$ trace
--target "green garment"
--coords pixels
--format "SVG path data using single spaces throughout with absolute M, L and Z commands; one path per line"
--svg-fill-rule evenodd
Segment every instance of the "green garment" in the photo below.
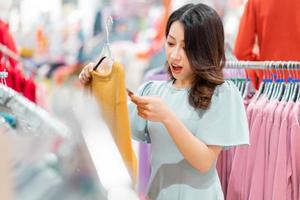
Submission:
M 132 137 L 139 141 L 151 143 L 151 175 L 148 190 L 148 195 L 151 200 L 189 200 L 193 199 L 214 200 L 223 200 L 224 198 L 215 163 L 207 173 L 202 173 L 191 166 L 183 157 L 162 123 L 147 121 L 139 117 L 135 106 L 132 102 L 129 106 L 131 123 Z M 189 88 L 175 88 L 171 81 L 156 81 L 146 83 L 140 87 L 138 93 L 143 96 L 158 96 L 172 109 L 192 134 L 207 145 L 219 145 L 226 149 L 232 146 L 245 144 L 249 144 L 249 138 L 248 125 L 245 110 L 241 96 L 238 90 L 232 82 L 226 81 L 221 85 L 216 87 L 210 107 L 206 110 L 196 109 L 189 105 L 188 96 Z

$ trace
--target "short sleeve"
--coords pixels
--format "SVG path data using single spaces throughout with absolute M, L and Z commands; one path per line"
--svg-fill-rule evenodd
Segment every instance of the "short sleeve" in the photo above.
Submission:
M 144 119 L 138 116 L 137 112 L 137 108 L 135 104 L 131 102 L 129 104 L 129 108 L 130 122 L 131 128 L 132 138 L 138 141 L 143 142 L 150 143 L 150 139 L 149 134 L 147 128 L 147 120 Z M 143 96 L 145 96 L 150 95 L 152 84 L 153 86 L 153 81 L 152 81 L 144 83 L 142 86 L 139 87 L 138 91 L 138 95 Z
M 249 131 L 245 108 L 240 93 L 234 84 L 230 81 L 224 81 L 226 82 L 217 87 L 213 96 L 211 104 L 208 110 L 204 111 L 199 117 L 201 118 L 197 127 L 195 136 L 208 145 L 216 145 L 225 147 L 228 147 L 245 144 L 249 144 Z

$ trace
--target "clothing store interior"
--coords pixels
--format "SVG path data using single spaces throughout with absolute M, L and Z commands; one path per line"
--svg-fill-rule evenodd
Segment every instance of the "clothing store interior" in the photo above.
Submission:
M 2 154 L 0 158 L 0 192 L 2 200 L 196 200 L 300 200 L 300 152 L 298 147 L 300 138 L 300 0 L 257 0 L 0 0 L 0 147 Z M 192 52 L 198 44 L 190 44 L 188 37 L 198 38 L 207 45 L 214 42 L 214 31 L 205 40 L 202 32 L 193 36 L 186 31 L 196 19 L 188 18 L 194 9 L 203 25 L 216 26 L 206 20 L 216 12 L 223 24 L 224 40 L 221 46 L 224 50 L 225 59 L 209 64 L 203 52 Z M 195 4 L 179 18 L 166 29 L 170 15 L 185 4 Z M 197 96 L 196 91 L 200 92 L 211 90 L 208 108 L 196 107 L 193 100 L 198 97 L 198 102 L 207 98 Z M 190 87 L 176 88 L 186 73 L 197 73 L 200 81 L 190 81 Z M 147 116 L 144 111 L 155 105 L 157 109 Z M 177 43 L 183 28 L 186 39 Z M 190 59 L 196 53 L 201 57 L 200 62 Z M 198 13 L 213 8 L 209 15 Z M 162 118 L 160 113 L 159 108 L 166 112 Z M 207 169 L 203 170 L 204 163 L 210 163 Z M 199 69 L 193 68 L 203 61 Z M 208 85 L 203 90 L 201 83 Z M 88 72 L 88 83 L 84 82 Z M 183 65 L 184 58 L 189 64 Z

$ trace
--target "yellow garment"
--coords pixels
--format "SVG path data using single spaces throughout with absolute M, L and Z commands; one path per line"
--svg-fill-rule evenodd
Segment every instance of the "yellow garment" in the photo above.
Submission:
M 131 135 L 127 102 L 127 97 L 125 83 L 125 76 L 123 67 L 120 63 L 114 62 L 112 68 L 111 73 L 104 75 L 94 71 L 92 73 L 91 91 L 96 98 L 101 108 L 102 113 L 105 120 L 111 132 L 120 152 L 128 170 L 133 180 L 134 184 L 136 179 L 137 173 L 137 162 L 136 157 L 132 148 L 131 141 Z

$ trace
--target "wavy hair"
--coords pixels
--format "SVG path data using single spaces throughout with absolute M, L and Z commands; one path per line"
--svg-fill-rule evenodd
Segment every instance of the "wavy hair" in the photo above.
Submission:
M 201 4 L 188 4 L 173 12 L 169 17 L 166 28 L 166 37 L 168 36 L 172 22 L 178 21 L 183 25 L 184 29 L 185 51 L 192 70 L 195 75 L 193 80 L 191 89 L 189 91 L 189 102 L 193 107 L 201 109 L 207 109 L 209 106 L 216 86 L 224 83 L 224 79 L 222 71 L 225 59 L 224 46 L 224 31 L 222 22 L 215 10 L 208 6 L 200 3 Z M 173 80 L 175 80 L 171 72 L 170 67 L 168 67 L 168 71 Z

